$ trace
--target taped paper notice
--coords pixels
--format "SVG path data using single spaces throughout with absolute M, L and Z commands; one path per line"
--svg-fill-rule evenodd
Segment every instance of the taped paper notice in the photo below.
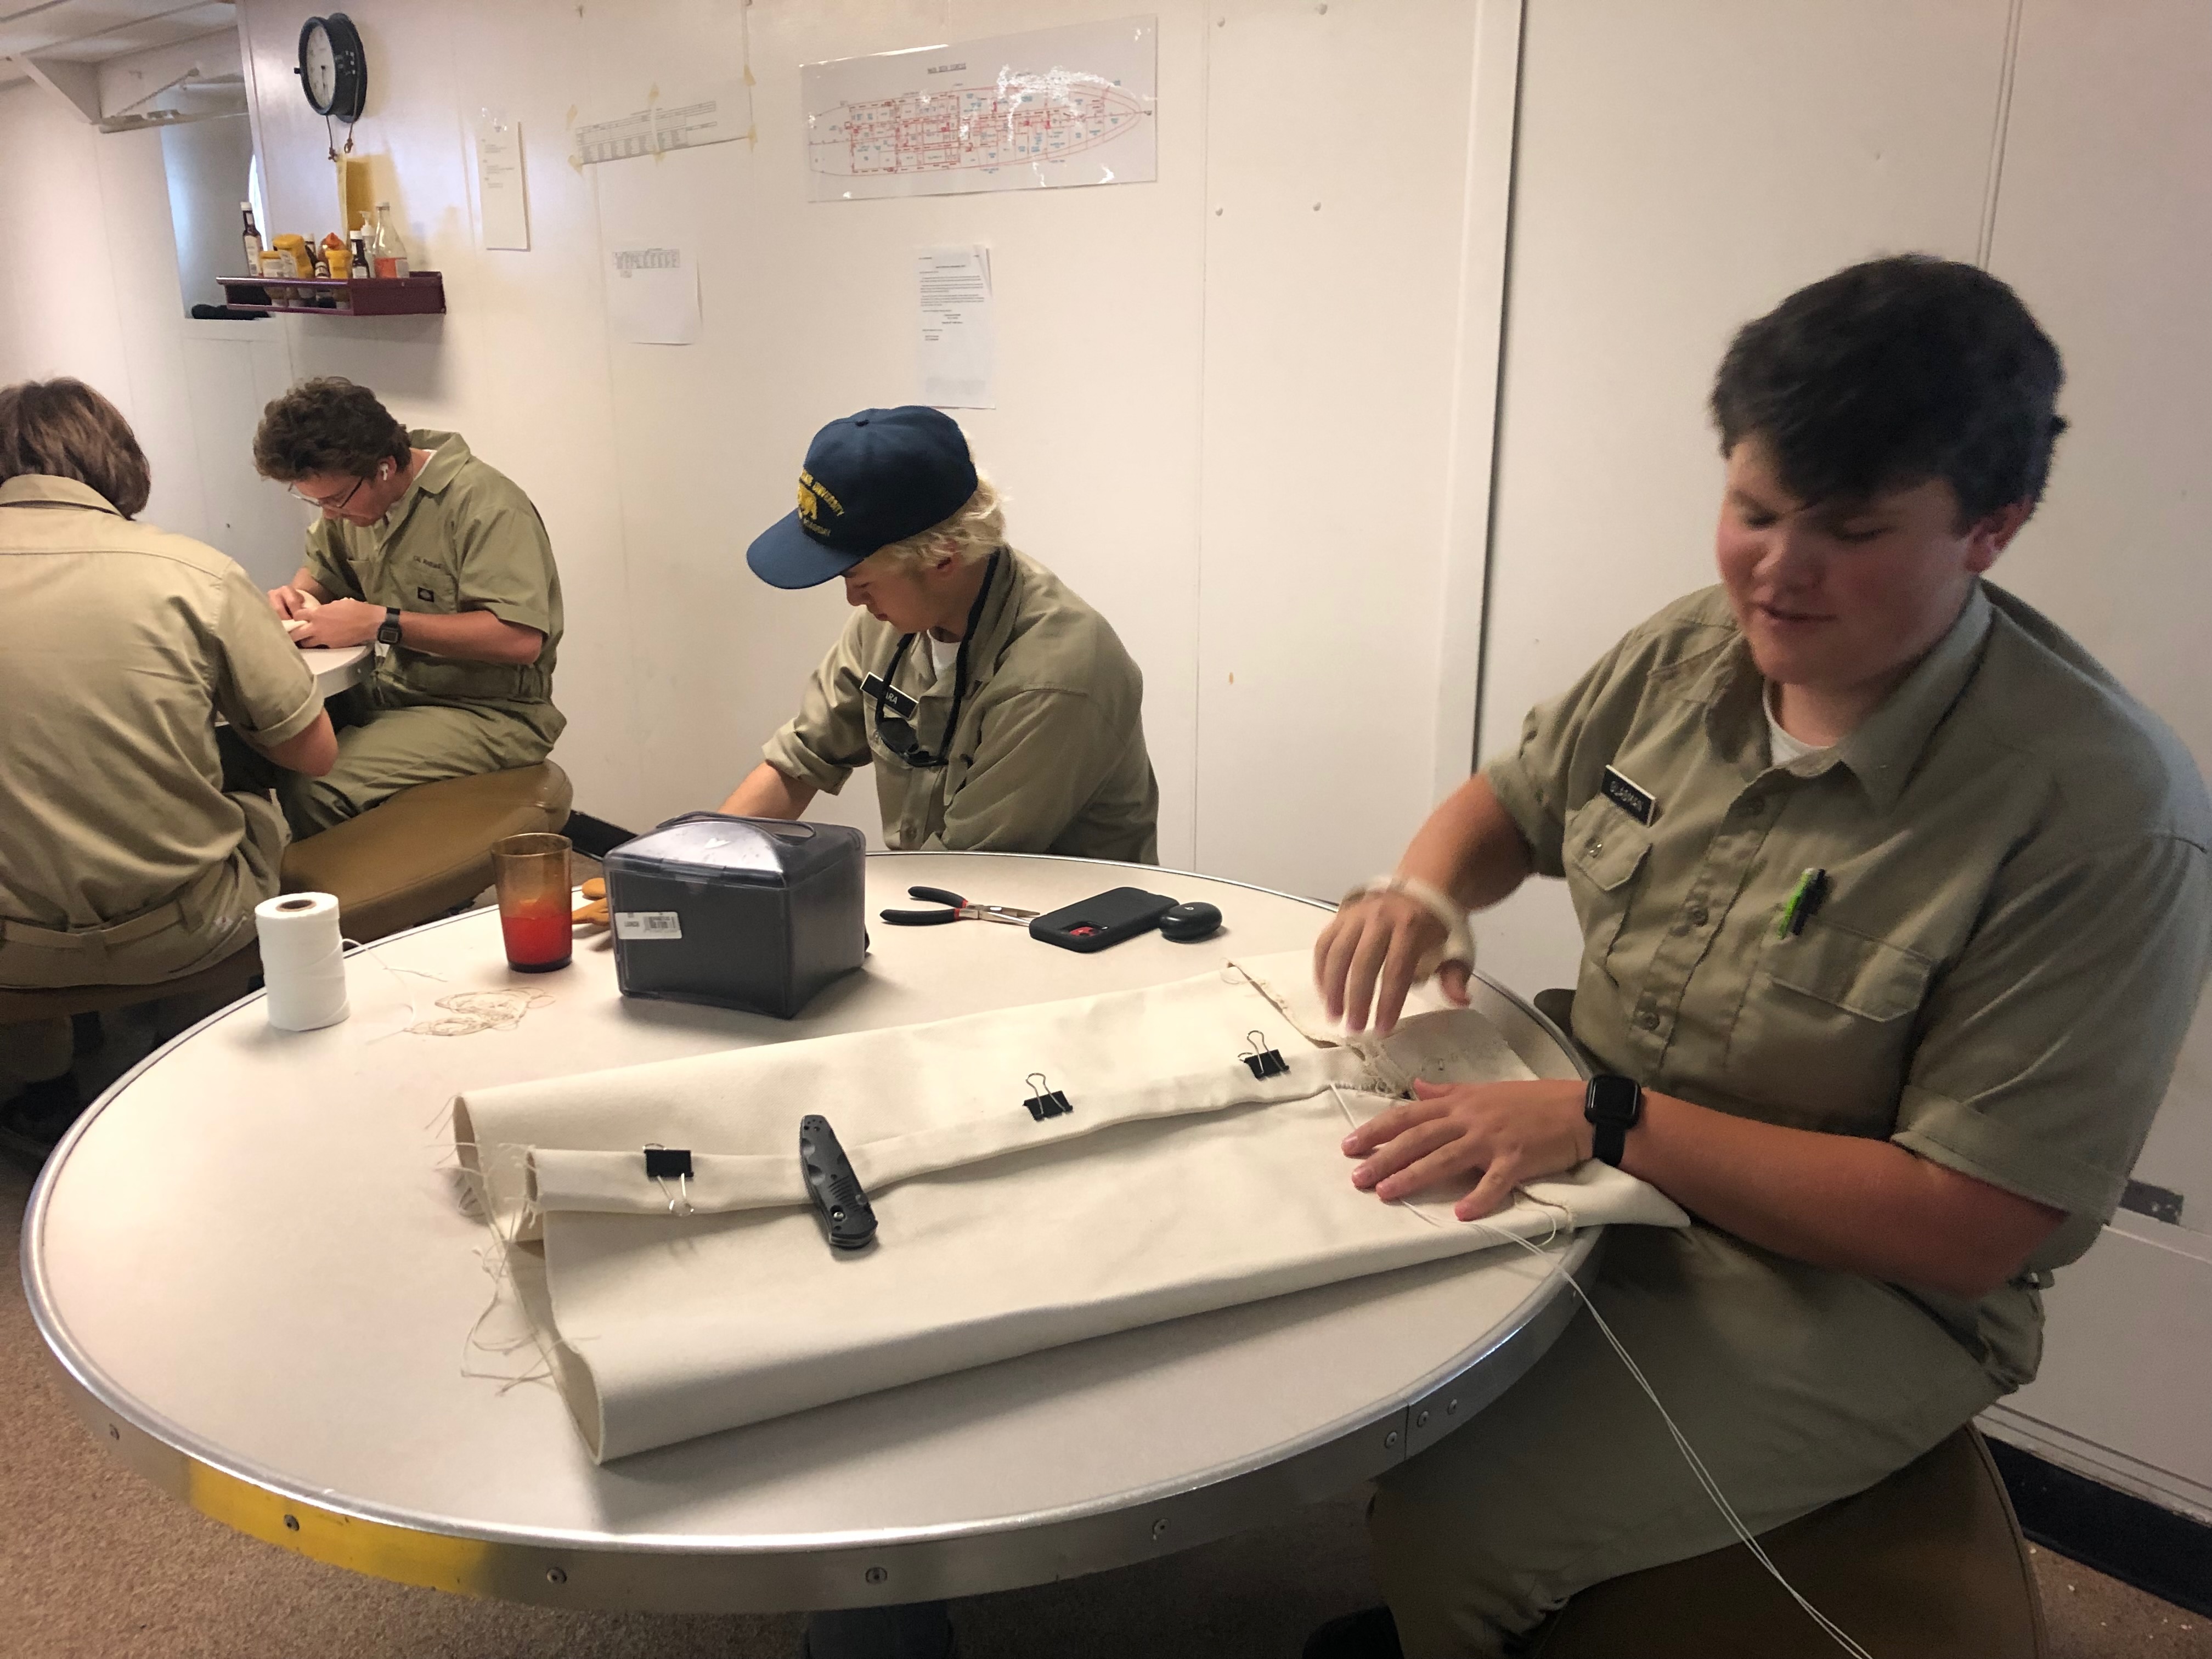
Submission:
M 477 160 L 483 245 L 486 249 L 527 251 L 530 246 L 520 126 L 488 113 L 477 124 Z
M 610 325 L 617 340 L 639 343 L 690 344 L 698 337 L 700 307 L 696 263 L 690 251 L 680 246 L 629 246 L 611 250 L 606 286 Z
M 972 246 L 923 249 L 918 258 L 920 319 L 919 350 L 920 403 L 939 408 L 994 409 L 995 331 L 988 247 Z
M 729 142 L 747 137 L 751 126 L 750 89 L 743 81 L 728 81 L 705 89 L 696 96 L 664 100 L 656 93 L 644 108 L 576 125 L 572 133 L 572 161 L 581 166 Z

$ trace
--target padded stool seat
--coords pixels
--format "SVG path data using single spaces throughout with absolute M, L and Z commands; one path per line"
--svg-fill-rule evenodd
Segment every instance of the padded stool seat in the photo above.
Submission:
M 2041 1613 L 2024 1540 L 1996 1468 L 1979 1436 L 1969 1425 L 1883 1482 L 1762 1535 L 1761 1546 L 1798 1591 L 1868 1650 L 1886 1659 L 2039 1659 L 2046 1652 Z M 1534 1659 L 1826 1659 L 1841 1651 L 1790 1599 L 1741 1544 L 1599 1584 L 1576 1596 L 1548 1626 L 1532 1650 Z
M 283 891 L 329 891 L 339 899 L 342 929 L 348 939 L 364 943 L 430 920 L 465 903 L 492 883 L 490 846 L 510 834 L 559 830 L 568 819 L 573 787 L 560 767 L 548 762 L 532 767 L 441 781 L 403 790 L 365 813 L 288 848 L 282 869 Z M 216 1005 L 244 995 L 260 970 L 258 945 L 250 945 L 216 964 L 181 978 L 148 985 L 107 985 L 28 990 L 0 988 L 0 1025 L 114 1010 L 159 999 L 189 997 Z
M 339 900 L 344 937 L 363 944 L 434 918 L 467 902 L 493 882 L 490 846 L 512 834 L 559 831 L 568 817 L 573 788 L 559 766 L 547 761 L 536 766 L 445 780 L 403 790 L 368 811 L 289 847 L 282 866 L 284 891 L 330 891 Z

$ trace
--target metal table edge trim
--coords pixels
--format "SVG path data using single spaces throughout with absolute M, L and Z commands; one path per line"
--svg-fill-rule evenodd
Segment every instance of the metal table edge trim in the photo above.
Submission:
M 1226 1535 L 1238 1523 L 1177 1527 L 1179 1513 L 1198 1520 L 1234 1489 L 1257 1483 L 1311 1499 L 1372 1478 L 1440 1438 L 1455 1422 L 1427 1428 L 1436 1409 L 1458 1410 L 1455 1386 L 1470 1370 L 1512 1348 L 1519 1351 L 1480 1389 L 1485 1404 L 1523 1376 L 1578 1310 L 1579 1299 L 1552 1291 L 1561 1272 L 1584 1284 L 1594 1276 L 1604 1229 L 1578 1233 L 1505 1321 L 1388 1404 L 1324 1425 L 1300 1437 L 1160 1486 L 1113 1494 L 1049 1511 L 902 1529 L 726 1539 L 544 1530 L 459 1522 L 340 1498 L 214 1448 L 129 1395 L 75 1345 L 53 1308 L 45 1273 L 40 1229 L 67 1153 L 109 1102 L 173 1049 L 266 994 L 257 990 L 210 1013 L 154 1050 L 115 1080 L 77 1120 L 51 1155 L 27 1204 L 21 1237 L 21 1278 L 33 1322 L 63 1374 L 73 1405 L 95 1436 L 100 1426 L 127 1463 L 172 1496 L 249 1535 L 374 1577 L 556 1607 L 672 1607 L 668 1601 L 562 1593 L 578 1557 L 714 1562 L 727 1565 L 820 1553 L 951 1555 L 965 1546 L 1017 1534 L 1031 1546 L 1022 1553 L 1045 1561 L 1059 1556 L 1048 1539 L 1143 1511 L 1155 1551 L 1121 1549 L 1115 1560 L 1086 1562 L 1077 1572 L 1098 1571 Z M 902 1571 L 898 1585 L 772 1605 L 750 1595 L 684 1603 L 683 1611 L 772 1611 L 900 1601 L 923 1594 L 968 1594 L 1012 1588 L 1066 1576 L 1062 1571 L 975 1573 L 974 1562 L 921 1560 L 924 1577 L 939 1586 L 918 1591 Z M 1333 912 L 1334 904 L 1228 878 L 1056 854 L 1017 854 L 1035 860 L 1097 865 L 1218 883 Z M 1528 1001 L 1478 969 L 1475 977 L 1559 1045 L 1580 1072 L 1588 1070 L 1571 1039 Z M 468 919 L 469 909 L 371 941 L 370 949 Z M 869 858 L 1010 856 L 941 851 L 880 851 Z M 863 1586 L 889 1586 L 891 1574 L 872 1567 Z

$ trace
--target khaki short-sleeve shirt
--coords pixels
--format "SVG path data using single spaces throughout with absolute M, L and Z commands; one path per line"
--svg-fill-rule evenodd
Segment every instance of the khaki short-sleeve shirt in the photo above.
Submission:
M 283 743 L 312 726 L 322 706 L 312 675 L 260 590 L 230 558 L 200 543 L 124 519 L 92 489 L 71 480 L 22 474 L 0 483 L 0 918 L 63 932 L 106 927 L 164 904 L 234 853 L 248 827 L 240 800 L 223 793 L 215 715 L 264 744 Z
M 309 531 L 305 563 L 316 581 L 329 593 L 410 611 L 446 614 L 482 610 L 545 635 L 538 659 L 527 665 L 470 662 L 396 647 L 378 660 L 372 688 L 374 701 L 384 705 L 489 703 L 525 714 L 552 740 L 566 723 L 550 702 L 552 678 L 563 626 L 561 586 L 549 538 L 532 501 L 512 480 L 475 457 L 459 434 L 418 429 L 408 433 L 412 446 L 435 452 L 413 484 L 378 523 L 364 527 L 324 517 Z
M 900 631 L 858 611 L 810 681 L 799 714 L 763 746 L 764 758 L 782 773 L 836 794 L 855 767 L 873 763 L 886 842 L 891 848 L 1047 853 L 1142 862 L 1157 861 L 1158 790 L 1142 732 L 1142 676 L 1109 623 L 1041 564 L 1006 548 L 970 641 L 957 729 L 947 738 L 956 671 L 938 672 L 924 641 L 915 641 L 891 674 Z M 917 768 L 892 754 L 878 733 L 875 702 L 861 689 L 869 675 L 884 676 L 921 705 L 910 721 L 924 746 L 949 757 L 943 767 Z
M 1864 724 L 1836 745 L 1778 768 L 1771 763 L 1762 681 L 1720 589 L 1689 596 L 1630 633 L 1562 698 L 1529 714 L 1518 750 L 1485 769 L 1544 873 L 1567 880 L 1584 937 L 1573 1018 L 1577 1036 L 1604 1066 L 1699 1104 L 1792 1127 L 1889 1139 L 1915 1153 L 2068 1213 L 2020 1280 L 1973 1306 L 1905 1286 L 2012 1384 L 2032 1376 L 2040 1352 L 2039 1284 L 2087 1249 L 2112 1212 L 2165 1091 L 2212 956 L 2212 810 L 2194 763 L 2175 737 L 2064 633 L 2014 597 L 1980 583 L 1952 629 Z M 1791 891 L 1810 868 L 1826 872 L 1827 896 L 1799 932 L 1779 927 Z

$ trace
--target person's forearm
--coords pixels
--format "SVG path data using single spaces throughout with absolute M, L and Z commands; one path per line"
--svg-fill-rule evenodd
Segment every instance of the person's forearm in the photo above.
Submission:
M 1409 844 L 1398 866 L 1399 874 L 1418 878 L 1449 894 L 1471 911 L 1495 904 L 1514 891 L 1531 872 L 1530 852 L 1512 817 L 1500 803 L 1486 778 L 1475 773 L 1433 811 Z
M 401 641 L 407 647 L 426 653 L 462 660 L 516 665 L 535 663 L 544 647 L 544 635 L 533 629 L 507 622 L 488 611 L 468 611 L 451 614 L 404 611 L 401 621 Z
M 784 774 L 772 765 L 763 761 L 744 780 L 722 804 L 720 811 L 733 816 L 792 820 L 799 818 L 818 792 L 815 786 Z
M 264 744 L 247 737 L 246 741 L 277 766 L 313 777 L 325 776 L 334 766 L 337 754 L 336 737 L 327 709 L 319 711 L 314 721 L 307 729 L 282 742 Z
M 1658 1188 L 1706 1222 L 1789 1258 L 1893 1282 L 1922 1285 L 1970 1298 L 1984 1295 L 2017 1273 L 2027 1254 L 2057 1224 L 2062 1213 L 1948 1170 L 1888 1141 L 1789 1128 L 1745 1119 L 1647 1090 L 1642 1122 L 1628 1134 L 1621 1168 Z
M 319 603 L 328 603 L 334 596 L 320 584 L 312 574 L 310 568 L 303 565 L 297 572 L 291 585 L 295 589 L 313 598 Z

